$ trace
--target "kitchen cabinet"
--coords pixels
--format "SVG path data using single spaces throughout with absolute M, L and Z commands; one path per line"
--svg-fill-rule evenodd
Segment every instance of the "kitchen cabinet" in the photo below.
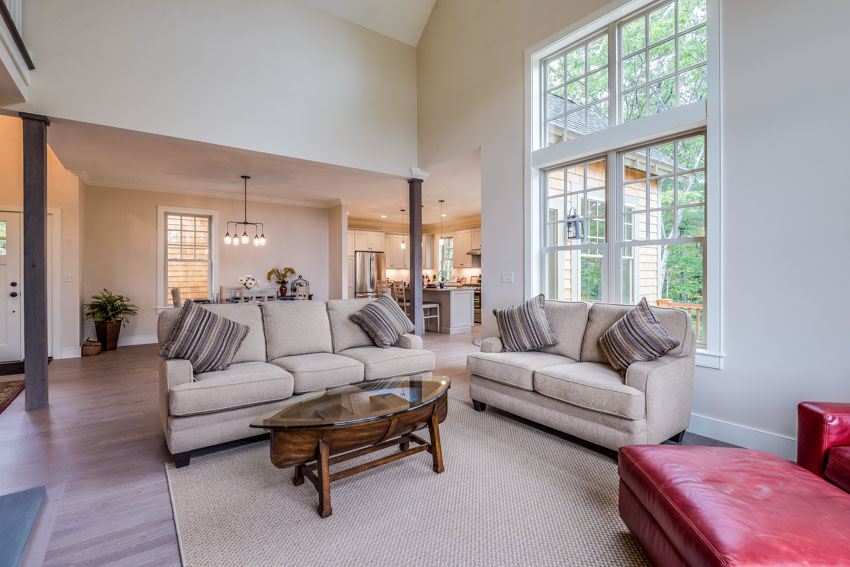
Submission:
M 385 242 L 386 268 L 401 269 L 409 268 L 409 248 L 401 249 L 401 243 L 407 240 L 405 235 L 395 234 L 386 235 Z
M 423 234 L 423 250 L 422 254 L 423 260 L 423 269 L 430 270 L 434 269 L 435 263 L 435 256 L 436 254 L 434 246 L 435 240 L 434 234 Z
M 481 241 L 481 227 L 471 229 L 471 249 L 481 249 L 482 246 Z
M 355 251 L 385 251 L 385 237 L 383 232 L 362 230 L 355 230 L 354 233 Z
M 470 229 L 464 229 L 453 232 L 453 267 L 464 268 L 472 267 L 472 258 L 468 253 L 472 247 L 472 237 Z
M 355 230 L 347 230 L 347 255 L 353 257 L 356 249 L 355 244 Z

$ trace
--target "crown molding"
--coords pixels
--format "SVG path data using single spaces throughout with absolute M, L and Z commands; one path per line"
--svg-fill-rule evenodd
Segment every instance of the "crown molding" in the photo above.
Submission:
M 88 187 L 116 188 L 161 193 L 175 194 L 243 201 L 243 195 L 224 191 L 204 190 L 173 186 L 150 186 L 120 181 L 97 179 L 92 179 L 85 170 L 71 172 L 79 177 L 82 182 Z M 327 209 L 337 205 L 338 200 L 329 204 L 324 202 L 295 200 L 261 195 L 248 196 L 248 202 L 253 202 L 315 208 Z

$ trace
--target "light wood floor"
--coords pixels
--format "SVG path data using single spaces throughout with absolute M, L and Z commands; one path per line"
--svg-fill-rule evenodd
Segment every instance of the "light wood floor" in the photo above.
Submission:
M 137 567 L 181 564 L 163 464 L 171 460 L 162 437 L 158 406 L 158 348 L 154 345 L 127 347 L 93 357 L 54 361 L 49 367 L 49 408 L 25 413 L 23 393 L 0 416 L 0 495 L 45 484 L 47 496 L 21 566 L 127 565 Z M 437 372 L 452 377 L 451 396 L 468 400 L 469 376 L 465 369 L 466 355 L 479 349 L 470 342 L 481 335 L 478 324 L 472 334 L 454 335 L 425 334 L 425 347 L 437 353 Z M 714 444 L 712 441 L 688 435 L 688 444 Z M 21 375 L 1 379 L 21 379 Z

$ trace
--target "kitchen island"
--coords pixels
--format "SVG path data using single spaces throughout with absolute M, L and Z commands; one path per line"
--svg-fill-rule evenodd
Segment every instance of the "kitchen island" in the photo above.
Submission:
M 440 323 L 439 332 L 449 334 L 471 333 L 474 322 L 474 290 L 470 288 L 424 288 L 423 293 L 423 303 L 434 303 L 440 305 Z M 435 330 L 436 320 L 430 319 L 426 321 L 426 330 Z

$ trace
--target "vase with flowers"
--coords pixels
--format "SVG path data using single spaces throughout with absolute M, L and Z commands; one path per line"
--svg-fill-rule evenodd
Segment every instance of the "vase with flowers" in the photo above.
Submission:
M 289 279 L 293 277 L 296 273 L 293 267 L 289 267 L 281 268 L 277 266 L 268 271 L 267 276 L 267 280 L 271 282 L 274 281 L 279 286 L 279 290 L 281 297 L 285 297 L 287 294 Z

